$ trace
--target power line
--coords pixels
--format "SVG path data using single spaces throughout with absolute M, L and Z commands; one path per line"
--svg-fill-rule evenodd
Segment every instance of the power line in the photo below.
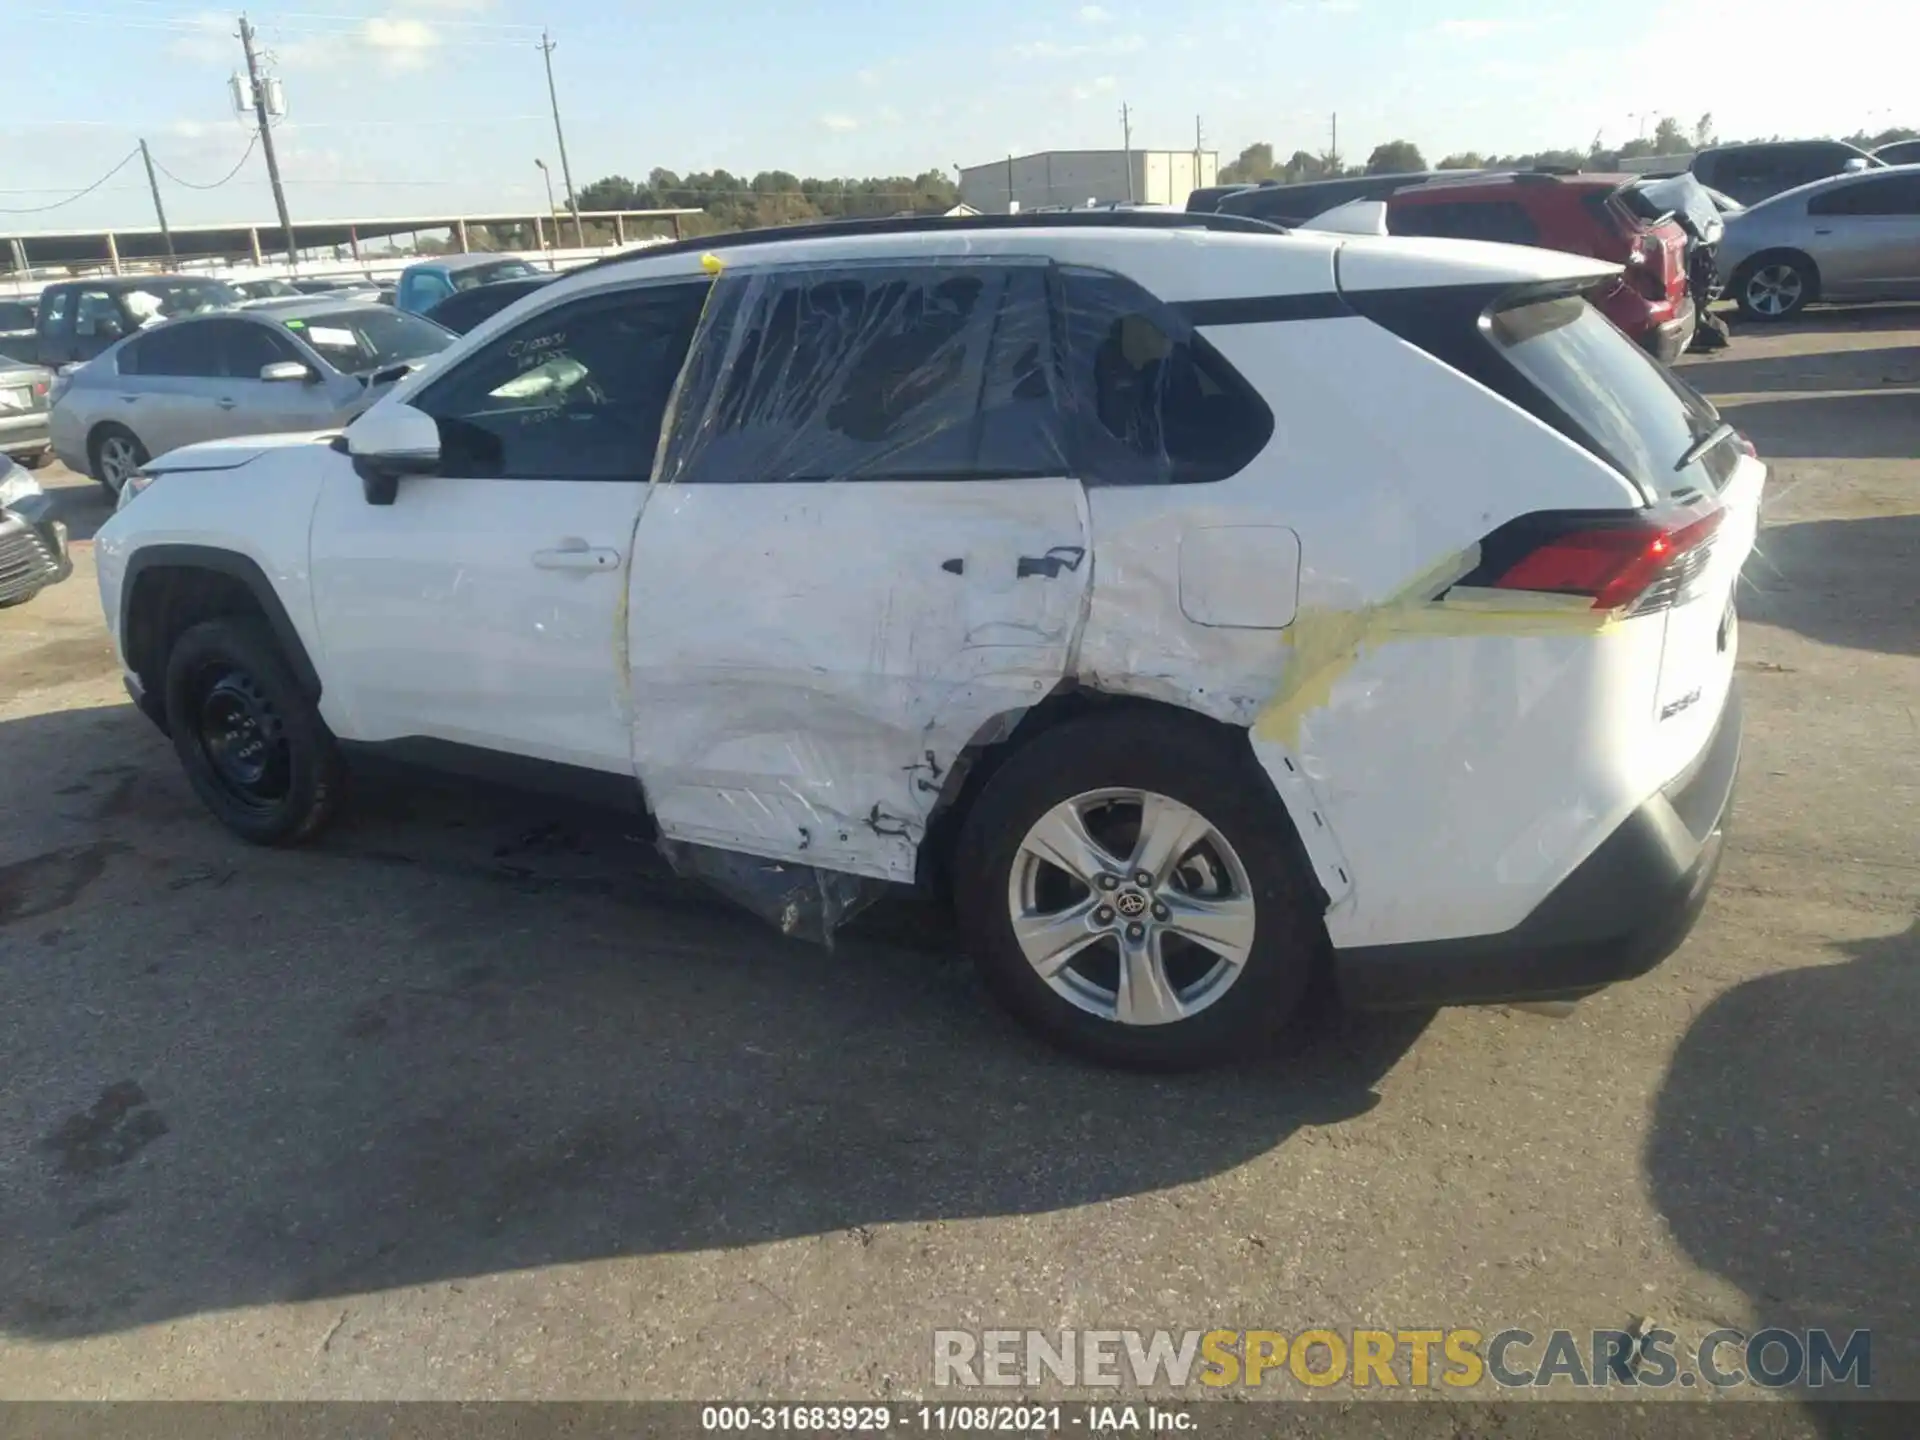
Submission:
M 154 166 L 171 180 L 185 188 L 204 191 L 217 189 L 225 185 L 235 177 L 258 145 L 259 137 L 257 133 L 252 136 L 242 155 L 232 168 L 219 180 L 210 184 L 199 184 L 185 180 L 175 174 L 158 160 L 153 161 Z
M 21 208 L 11 207 L 0 209 L 0 213 L 13 214 L 28 214 L 43 213 L 64 207 L 86 197 L 103 186 L 141 153 L 136 146 L 117 164 L 97 181 L 85 188 L 63 199 L 47 205 Z

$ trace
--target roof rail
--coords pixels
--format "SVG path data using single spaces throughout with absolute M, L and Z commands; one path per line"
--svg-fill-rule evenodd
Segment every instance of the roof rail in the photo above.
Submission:
M 796 240 L 913 233 L 945 234 L 1014 229 L 1191 229 L 1271 235 L 1288 233 L 1283 226 L 1245 216 L 1205 212 L 1100 210 L 961 217 L 932 216 L 855 218 L 737 231 L 625 250 L 568 271 L 575 274 L 641 258 L 713 251 Z

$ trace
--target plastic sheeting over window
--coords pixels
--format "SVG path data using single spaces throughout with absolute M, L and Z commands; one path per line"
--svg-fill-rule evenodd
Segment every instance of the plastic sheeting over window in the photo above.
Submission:
M 1205 482 L 1234 474 L 1265 446 L 1274 424 L 1268 407 L 1178 315 L 1132 281 L 1106 272 L 1018 261 L 952 260 L 759 270 L 719 280 L 695 343 L 660 478 L 663 483 L 805 483 L 915 479 L 982 480 L 1068 475 L 1099 485 Z

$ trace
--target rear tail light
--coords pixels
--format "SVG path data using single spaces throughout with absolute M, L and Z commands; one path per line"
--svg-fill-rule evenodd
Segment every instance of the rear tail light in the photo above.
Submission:
M 1663 300 L 1672 297 L 1685 286 L 1683 266 L 1675 245 L 1666 238 L 1654 232 L 1643 231 L 1634 236 L 1626 268 L 1628 279 L 1641 294 L 1650 299 Z
M 1634 615 L 1650 613 L 1685 601 L 1710 562 L 1712 541 L 1725 513 L 1718 510 L 1678 527 L 1574 523 L 1555 534 L 1548 534 L 1485 582 L 1493 588 L 1564 594 L 1591 597 L 1593 610 L 1623 610 Z
M 33 396 L 37 398 L 43 398 L 48 394 L 51 384 L 47 381 L 35 381 L 31 387 Z

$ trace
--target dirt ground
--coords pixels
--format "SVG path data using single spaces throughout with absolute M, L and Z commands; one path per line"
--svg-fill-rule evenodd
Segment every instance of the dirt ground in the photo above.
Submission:
M 1646 1316 L 1692 1342 L 1718 1327 L 1872 1327 L 1874 1392 L 1920 1396 L 1920 926 L 1920 309 L 1823 312 L 1686 367 L 1775 464 L 1763 532 L 1740 596 L 1748 743 L 1726 865 L 1699 930 L 1666 966 L 1555 1021 L 1498 1010 L 1383 1019 L 1316 1014 L 1291 1055 L 1199 1078 L 1157 1081 L 1089 1070 L 1030 1042 L 987 1003 L 936 921 L 900 906 L 879 911 L 831 952 L 788 942 L 665 870 L 620 824 L 473 791 L 368 778 L 349 817 L 311 850 L 262 852 L 228 839 L 192 800 L 167 745 L 125 701 L 101 624 L 88 549 L 72 581 L 0 617 L 0 1397 L 904 1397 L 929 1391 L 935 1328 L 1619 1327 Z M 106 514 L 87 482 L 52 472 L 81 536 Z

